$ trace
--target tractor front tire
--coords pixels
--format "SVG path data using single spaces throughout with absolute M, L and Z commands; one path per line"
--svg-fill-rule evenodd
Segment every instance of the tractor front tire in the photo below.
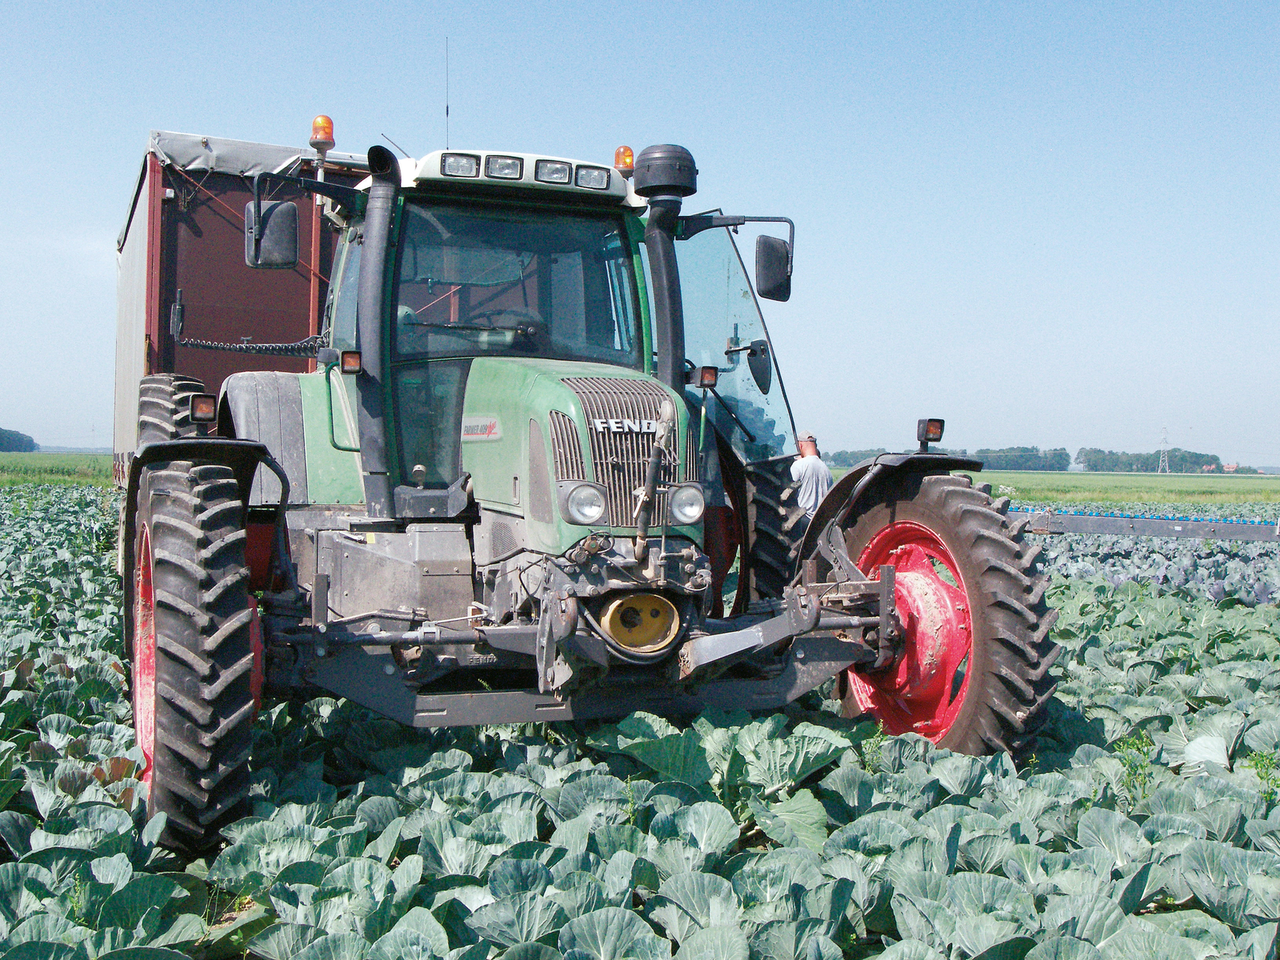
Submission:
M 997 752 L 1023 753 L 1042 722 L 1044 709 L 1056 686 L 1049 670 L 1061 650 L 1048 636 L 1056 615 L 1044 601 L 1047 580 L 1038 568 L 1039 547 L 1024 546 L 1020 529 L 1006 521 L 1007 499 L 995 503 L 964 476 L 916 475 L 892 479 L 869 492 L 870 502 L 844 531 L 848 554 L 867 576 L 877 580 L 882 564 L 895 567 L 895 603 L 903 632 L 902 655 L 893 665 L 879 671 L 848 669 L 841 680 L 844 715 L 873 714 L 891 734 L 915 732 L 946 748 L 973 755 Z
M 168 820 L 160 842 L 173 849 L 196 854 L 217 844 L 221 828 L 247 812 L 251 727 L 255 710 L 252 682 L 254 655 L 251 633 L 253 615 L 248 588 L 244 511 L 235 477 L 227 466 L 172 462 L 153 465 L 143 473 L 139 493 L 134 577 L 133 682 L 134 725 L 146 762 L 142 780 L 149 783 L 148 816 L 163 812 Z
M 203 381 L 178 374 L 157 374 L 143 377 L 139 389 L 138 432 L 138 445 L 184 438 L 197 435 L 198 425 L 191 420 L 190 409 L 191 396 L 205 392 Z

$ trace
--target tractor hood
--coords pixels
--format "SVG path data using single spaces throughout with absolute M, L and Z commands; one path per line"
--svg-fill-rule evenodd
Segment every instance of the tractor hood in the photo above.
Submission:
M 650 376 L 615 366 L 544 359 L 477 358 L 467 378 L 461 430 L 463 469 L 472 476 L 474 495 L 483 513 L 495 515 L 488 522 L 512 523 L 524 533 L 511 538 L 530 549 L 559 555 L 594 529 L 622 535 L 635 530 L 636 490 L 644 486 L 645 470 L 655 439 L 663 400 L 670 400 L 676 411 L 676 462 L 664 464 L 661 480 L 664 484 L 698 480 L 696 449 L 691 444 L 687 410 L 681 398 Z M 603 490 L 606 503 L 604 517 L 591 527 L 570 522 L 562 505 L 564 495 L 577 482 L 595 483 Z M 660 496 L 655 510 L 654 533 L 667 521 L 665 498 Z M 698 527 L 680 527 L 679 533 L 700 541 Z M 498 543 L 495 558 L 504 551 Z

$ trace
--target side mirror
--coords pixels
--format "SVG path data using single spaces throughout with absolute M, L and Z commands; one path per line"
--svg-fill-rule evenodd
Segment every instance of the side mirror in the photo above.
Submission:
M 762 339 L 752 341 L 747 354 L 747 362 L 748 368 L 762 395 L 767 395 L 771 387 L 772 377 L 772 364 L 768 342 Z
M 261 203 L 259 212 L 255 218 L 255 202 L 247 203 L 245 209 L 245 264 L 254 268 L 290 269 L 296 266 L 298 259 L 298 210 L 295 202 L 272 201 Z
M 757 237 L 756 250 L 756 289 L 759 296 L 768 299 L 784 302 L 788 300 L 791 292 L 791 245 L 780 238 L 764 235 Z

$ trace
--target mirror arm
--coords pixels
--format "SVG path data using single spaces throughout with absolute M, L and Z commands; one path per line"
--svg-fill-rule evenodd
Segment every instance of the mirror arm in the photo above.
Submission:
M 253 181 L 254 227 L 255 254 L 261 239 L 261 183 L 292 184 L 309 193 L 324 196 L 347 208 L 357 215 L 363 212 L 367 194 L 354 188 L 337 183 L 268 172 L 255 174 Z
M 698 215 L 678 218 L 675 240 L 686 240 L 708 229 L 727 227 L 738 227 L 752 219 L 741 216 Z
M 794 246 L 795 225 L 790 218 L 778 217 L 725 216 L 710 215 L 681 217 L 677 222 L 676 240 L 686 240 L 708 229 L 739 226 L 749 223 L 786 223 L 789 229 L 788 244 L 788 272 L 791 272 Z
M 749 356 L 768 355 L 768 343 L 764 340 L 755 340 L 746 345 L 734 347 L 730 347 L 725 350 L 726 357 L 730 357 L 738 353 L 747 352 Z
M 788 275 L 790 275 L 793 269 L 794 245 L 795 226 L 793 221 L 789 218 L 783 217 L 745 217 L 744 220 L 748 222 L 757 222 L 784 223 L 788 225 L 789 233 L 787 244 L 788 258 Z
M 253 259 L 256 264 L 260 259 L 262 231 L 261 199 L 260 184 L 261 178 L 265 175 L 260 173 L 254 177 L 252 186 L 253 198 Z

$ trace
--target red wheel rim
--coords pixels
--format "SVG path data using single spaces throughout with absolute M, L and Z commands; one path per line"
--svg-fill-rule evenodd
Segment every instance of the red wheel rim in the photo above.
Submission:
M 872 538 L 856 561 L 859 568 L 872 579 L 879 579 L 879 567 L 886 564 L 895 567 L 895 602 L 904 633 L 904 652 L 898 663 L 872 674 L 847 670 L 848 691 L 861 711 L 875 714 L 890 734 L 914 732 L 937 743 L 951 730 L 965 700 L 971 670 L 972 618 L 967 593 L 954 557 L 935 532 L 918 523 L 903 520 L 888 525 Z
M 133 706 L 136 737 L 146 762 L 140 778 L 146 785 L 151 783 L 154 757 L 156 645 L 154 595 L 151 548 L 148 529 L 143 525 L 138 551 L 135 590 L 133 651 Z

